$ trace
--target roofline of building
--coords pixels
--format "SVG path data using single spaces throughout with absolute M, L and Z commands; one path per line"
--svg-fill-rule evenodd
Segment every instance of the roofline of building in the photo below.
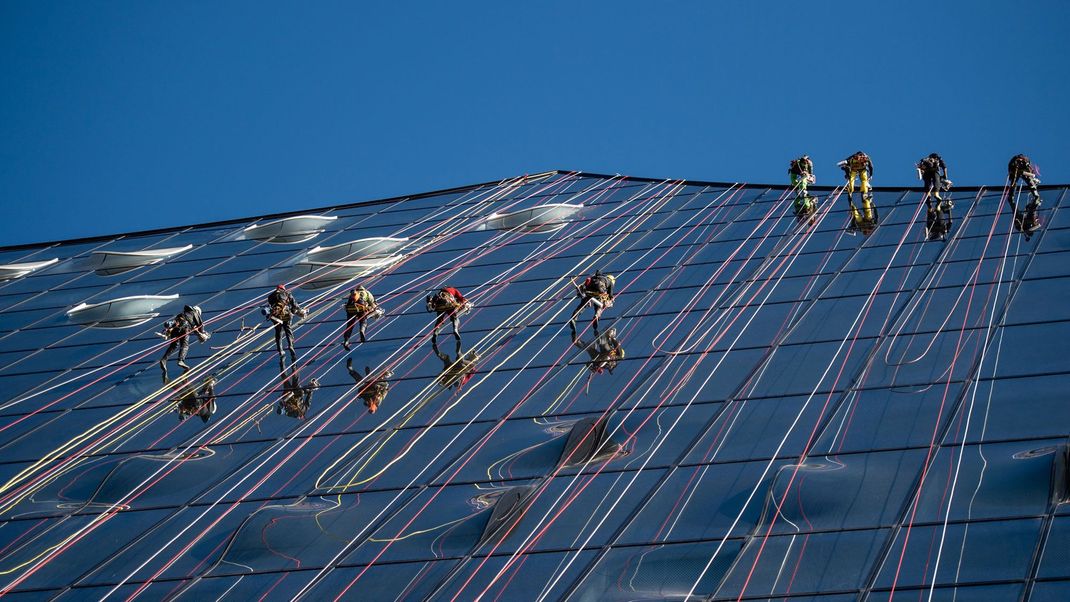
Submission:
M 152 229 L 75 238 L 0 246 L 0 251 L 15 251 L 62 244 L 78 244 L 110 240 L 120 237 L 136 237 L 175 232 L 191 228 L 207 228 L 247 223 L 252 220 L 270 220 L 316 212 L 354 208 L 394 203 L 409 200 L 469 191 L 499 184 L 510 179 L 506 178 L 473 184 L 372 200 L 301 209 L 290 211 L 193 224 L 164 227 Z M 526 176 L 572 174 L 579 177 L 601 178 L 605 179 L 617 177 L 636 182 L 660 182 L 677 180 L 687 185 L 721 187 L 740 185 L 748 189 L 765 188 L 775 190 L 784 190 L 790 188 L 790 184 L 751 184 L 688 179 L 658 178 L 566 170 L 552 170 Z M 923 192 L 923 186 L 873 186 L 874 192 L 903 190 Z M 995 186 L 956 186 L 954 191 L 975 192 L 983 187 L 991 189 Z M 1042 190 L 1066 188 L 1067 184 L 1046 184 L 1037 187 Z M 836 186 L 820 185 L 810 185 L 809 190 L 832 191 Z

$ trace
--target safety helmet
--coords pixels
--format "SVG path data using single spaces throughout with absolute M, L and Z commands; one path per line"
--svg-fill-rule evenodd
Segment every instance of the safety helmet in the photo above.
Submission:
M 276 286 L 277 291 L 278 290 L 286 290 L 286 288 L 285 284 L 281 284 L 281 283 Z
M 809 156 L 805 154 L 800 157 L 805 160 L 808 160 L 809 158 Z
M 608 275 L 608 273 L 605 277 L 611 286 L 615 284 L 615 277 L 612 275 Z
M 361 285 L 359 285 L 353 290 L 358 291 L 365 291 L 367 290 L 365 286 Z

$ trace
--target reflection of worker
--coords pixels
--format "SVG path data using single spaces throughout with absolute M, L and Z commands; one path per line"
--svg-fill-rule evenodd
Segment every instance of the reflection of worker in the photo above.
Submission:
M 190 416 L 198 415 L 205 424 L 215 412 L 217 408 L 214 387 L 216 381 L 213 376 L 209 376 L 204 379 L 199 389 L 194 383 L 187 383 L 178 389 L 175 397 L 176 403 L 175 411 L 179 414 L 179 420 L 183 421 Z
M 607 371 L 612 374 L 620 360 L 624 359 L 625 353 L 620 341 L 616 338 L 617 332 L 615 328 L 611 328 L 596 337 L 593 342 L 588 343 L 574 336 L 573 345 L 589 353 L 590 359 L 587 363 L 587 368 L 596 375 Z
M 437 380 L 439 384 L 447 388 L 455 387 L 459 389 L 469 381 L 475 375 L 475 366 L 481 356 L 473 350 L 463 354 L 459 340 L 456 345 L 455 360 L 440 350 L 435 339 L 432 343 L 434 353 L 443 363 L 443 368 Z
M 366 342 L 366 323 L 369 318 L 381 316 L 383 312 L 378 307 L 375 299 L 371 292 L 363 286 L 358 286 L 349 293 L 344 306 L 347 317 L 343 338 L 343 346 L 346 350 L 350 349 L 350 340 L 355 326 L 359 321 L 359 334 L 361 343 Z
M 284 390 L 276 409 L 276 414 L 283 414 L 292 418 L 304 419 L 311 406 L 312 393 L 319 387 L 318 379 L 312 378 L 307 385 L 301 387 L 297 370 L 292 370 L 290 378 L 285 378 L 283 385 Z
M 458 289 L 451 287 L 444 287 L 433 295 L 426 296 L 426 311 L 436 313 L 437 316 L 432 335 L 432 341 L 437 347 L 437 335 L 447 318 L 450 320 L 457 343 L 460 346 L 461 338 L 459 331 L 459 316 L 466 314 L 471 308 L 471 304 Z
M 597 334 L 599 319 L 604 310 L 612 306 L 614 298 L 613 289 L 616 277 L 596 271 L 593 275 L 585 279 L 582 285 L 575 285 L 579 303 L 573 312 L 569 320 L 569 325 L 574 338 L 576 334 L 575 321 L 584 308 L 590 306 L 594 308 L 594 316 L 592 322 L 593 331 Z
M 388 368 L 373 378 L 370 367 L 366 367 L 363 375 L 352 367 L 352 358 L 348 358 L 346 365 L 350 375 L 358 385 L 358 394 L 371 414 L 375 413 L 389 392 L 389 384 L 388 379 L 394 375 Z
M 188 338 L 190 334 L 195 334 L 201 342 L 207 341 L 210 335 L 205 331 L 201 316 L 201 309 L 197 306 L 185 305 L 182 312 L 164 323 L 159 336 L 171 341 L 159 363 L 166 377 L 168 359 L 177 348 L 179 352 L 177 366 L 188 371 L 190 367 L 185 361 L 189 348 L 189 342 Z
M 929 240 L 945 239 L 950 230 L 952 223 L 950 211 L 942 210 L 939 203 L 935 204 L 931 204 L 927 207 L 926 224 L 926 230 Z
M 292 319 L 295 315 L 300 316 L 304 315 L 304 311 L 297 303 L 292 295 L 283 284 L 279 284 L 273 292 L 269 294 L 266 307 L 262 311 L 275 326 L 274 332 L 276 348 L 282 362 L 284 357 L 282 342 L 282 338 L 285 337 L 286 345 L 290 355 L 291 363 L 296 361 L 296 355 L 293 343 Z

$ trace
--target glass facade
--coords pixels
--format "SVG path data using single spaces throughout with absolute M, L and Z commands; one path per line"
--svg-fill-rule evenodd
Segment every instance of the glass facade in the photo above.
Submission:
M 554 172 L 436 193 L 149 233 L 0 249 L 0 375 L 0 593 L 16 600 L 140 599 L 719 600 L 1065 600 L 1070 593 L 1070 333 L 1070 199 L 1064 186 L 1042 187 L 1041 229 L 1026 235 L 1016 229 L 1000 187 L 955 190 L 955 222 L 943 240 L 927 235 L 922 190 L 877 189 L 878 225 L 868 233 L 850 226 L 846 200 L 837 189 L 819 188 L 817 213 L 799 220 L 785 187 L 735 185 Z M 284 282 L 303 311 L 293 317 L 294 357 L 279 355 L 266 296 Z M 359 283 L 371 290 L 381 311 L 343 348 L 347 295 Z M 159 361 L 182 328 L 156 336 L 186 305 L 200 309 L 207 341 L 188 333 L 161 371 Z M 449 285 L 467 297 L 456 339 L 447 309 L 437 338 L 431 296 Z M 595 332 L 593 304 L 578 293 L 596 270 L 615 278 Z

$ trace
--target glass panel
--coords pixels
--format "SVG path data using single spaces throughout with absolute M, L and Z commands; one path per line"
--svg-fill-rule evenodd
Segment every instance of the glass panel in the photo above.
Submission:
M 891 525 L 896 521 L 925 458 L 923 450 L 862 454 L 848 454 L 820 457 L 808 457 L 804 463 L 784 466 L 777 473 L 770 491 L 760 531 L 788 533 L 848 529 Z
M 1009 308 L 1004 324 L 1014 324 L 1044 321 L 1070 320 L 1070 311 L 1064 302 L 1066 290 L 1070 287 L 1070 278 L 1050 278 L 1052 279 L 1026 280 L 1021 283 Z
M 112 555 L 162 518 L 167 511 L 152 511 L 124 512 L 103 516 L 89 537 L 76 537 L 79 531 L 90 526 L 97 516 L 87 515 L 50 519 L 44 522 L 34 521 L 14 521 L 3 523 L 4 528 L 0 529 L 0 548 L 7 550 L 1 565 L 6 576 L 5 587 L 18 579 L 20 589 L 40 588 L 69 583 L 72 577 L 83 573 L 94 566 L 102 559 Z M 63 553 L 62 560 L 40 562 L 42 551 L 64 544 L 70 539 L 69 555 Z
M 304 498 L 294 503 L 265 505 L 247 516 L 228 543 L 219 560 L 207 573 L 213 575 L 287 570 L 323 567 L 341 553 L 348 542 L 362 534 L 382 513 L 386 504 L 394 495 L 393 491 L 339 496 Z
M 741 541 L 727 541 L 722 544 L 713 542 L 613 548 L 604 555 L 579 584 L 569 599 L 582 602 L 651 600 L 656 599 L 683 599 L 693 590 L 695 596 L 707 596 L 713 593 L 721 579 L 728 570 L 742 546 Z
M 1017 580 L 1026 577 L 1036 544 L 1040 520 L 1011 521 L 948 524 L 944 531 L 941 526 L 917 526 L 900 529 L 876 580 L 876 587 L 890 588 L 893 582 L 902 587 L 928 585 L 934 581 L 939 584 Z M 908 541 L 905 555 L 903 549 L 904 538 Z
M 998 602 L 1020 599 L 1024 588 L 1022 584 L 1009 584 L 1005 585 L 954 587 L 937 587 L 930 592 L 929 588 L 917 589 L 897 589 L 891 599 L 895 602 L 927 601 L 940 602 L 957 602 L 967 600 L 981 602 Z M 873 596 L 878 599 L 887 599 L 887 592 L 874 592 Z
M 523 514 L 518 523 L 511 521 L 502 529 L 515 525 L 501 540 L 486 543 L 477 552 L 481 554 L 498 554 L 516 551 L 522 547 L 524 552 L 561 549 L 573 549 L 604 545 L 614 535 L 620 523 L 629 516 L 663 475 L 664 471 L 647 469 L 639 472 L 609 473 L 571 477 L 556 477 L 535 491 L 531 498 L 524 500 Z
M 1029 598 L 1030 602 L 1063 602 L 1070 598 L 1070 581 L 1055 581 L 1051 582 L 1039 582 L 1035 584 Z
M 474 558 L 465 563 L 457 574 L 431 599 L 436 600 L 476 599 L 495 600 L 535 600 L 545 596 L 545 600 L 560 600 L 571 584 L 591 562 L 595 555 L 591 552 L 566 553 L 546 553 L 526 554 L 513 558 L 506 556 L 497 556 L 486 558 Z
M 1052 521 L 1044 548 L 1038 573 L 1038 578 L 1065 578 L 1070 577 L 1070 517 L 1057 517 Z
M 338 568 L 327 573 L 321 582 L 309 590 L 310 600 L 332 599 L 342 593 L 355 598 L 382 601 L 422 600 L 438 589 L 442 581 L 448 577 L 458 562 L 454 560 L 408 563 L 378 563 L 368 566 Z M 301 573 L 288 573 L 290 579 L 307 581 L 312 576 Z
M 677 468 L 649 499 L 618 539 L 616 543 L 629 544 L 743 536 L 757 525 L 773 477 L 784 463 L 749 462 L 718 465 L 703 465 Z
M 851 390 L 814 446 L 817 453 L 833 453 L 894 448 L 928 446 L 941 430 L 959 395 L 961 383 L 939 384 L 887 389 Z
M 857 589 L 863 585 L 872 567 L 878 560 L 884 542 L 890 533 L 886 530 L 778 536 L 759 538 L 750 541 L 717 592 L 717 597 L 797 594 Z
M 391 516 L 369 537 L 359 545 L 345 558 L 344 563 L 363 564 L 371 562 L 407 560 L 428 560 L 463 556 L 471 552 L 480 541 L 498 499 L 514 488 L 529 483 L 521 481 L 507 484 L 457 485 L 424 489 L 399 511 Z
M 1070 371 L 1070 354 L 1065 353 L 1064 342 L 1070 339 L 1070 322 L 1057 322 L 1042 324 L 1000 328 L 995 334 L 992 345 L 996 347 L 996 353 L 989 353 L 979 372 L 987 376 L 1019 376 L 1058 373 Z M 1001 348 L 1006 352 L 998 352 Z
M 780 345 L 774 352 L 753 383 L 742 391 L 746 397 L 768 397 L 786 395 L 795 395 L 842 389 L 847 386 L 873 344 L 874 339 L 858 339 L 844 343 L 840 341 L 799 345 Z
M 967 520 L 1035 515 L 1045 513 L 1051 496 L 1053 472 L 1052 464 L 1057 447 L 1062 441 L 1032 441 L 946 447 L 939 450 L 929 471 L 915 520 L 921 522 L 944 520 L 945 514 L 951 520 Z
M 134 581 L 143 581 L 151 578 L 169 579 L 204 575 L 217 567 L 233 536 L 250 516 L 266 506 L 292 503 L 292 499 L 256 502 L 247 502 L 236 505 L 196 506 L 182 508 L 146 531 L 147 537 L 135 542 L 109 558 L 102 560 L 101 566 L 82 579 L 83 584 L 101 584 L 114 583 L 127 578 Z M 154 577 L 167 562 L 172 564 Z
M 1070 407 L 1065 402 L 1065 376 L 1053 376 L 989 380 L 981 381 L 972 386 L 955 419 L 956 428 L 948 433 L 947 443 L 958 443 L 965 439 L 970 442 L 987 440 L 1026 439 L 1065 436 L 1070 430 Z M 973 413 L 968 432 L 964 433 L 966 416 L 972 408 Z M 1038 420 L 1037 416 L 1043 416 L 1044 420 Z
M 687 463 L 723 462 L 752 459 L 771 458 L 780 446 L 779 456 L 796 456 L 802 452 L 822 416 L 835 406 L 831 401 L 840 395 L 819 394 L 812 397 L 805 396 L 765 399 L 738 400 L 727 403 L 724 410 L 703 435 L 686 458 Z
M 557 467 L 573 428 L 580 420 L 601 418 L 602 414 L 586 414 L 573 416 L 509 420 L 486 441 L 481 441 L 474 455 L 465 453 L 455 465 L 444 471 L 435 482 L 443 482 L 448 478 L 459 482 L 529 478 L 551 474 Z M 611 470 L 644 466 L 662 466 L 673 462 L 707 422 L 716 410 L 717 404 L 701 404 L 686 409 L 679 407 L 667 407 L 656 410 L 619 411 L 610 415 L 606 424 L 607 452 L 591 464 L 589 470 Z M 571 472 L 572 468 L 562 468 L 563 473 Z
M 254 466 L 270 460 L 269 454 L 282 447 L 281 455 L 289 465 L 303 467 L 296 475 L 287 470 L 279 470 L 259 481 L 225 494 L 228 500 L 244 494 L 274 496 L 297 495 L 314 491 L 321 494 L 353 492 L 404 486 L 426 482 L 461 450 L 468 446 L 490 426 L 477 425 L 464 429 L 459 424 L 432 428 L 382 431 L 371 434 L 353 434 L 318 437 L 311 440 L 304 438 L 279 442 L 266 448 L 263 457 L 255 457 L 250 461 Z M 226 478 L 207 495 L 211 498 L 224 494 L 245 476 L 240 471 Z M 278 415 L 269 419 L 286 420 Z
M 863 383 L 864 387 L 886 387 L 890 386 L 915 388 L 932 383 L 945 383 L 964 379 L 972 369 L 974 360 L 981 351 L 987 332 L 987 328 L 961 331 L 956 330 L 937 333 L 905 334 L 885 339 L 870 365 Z

